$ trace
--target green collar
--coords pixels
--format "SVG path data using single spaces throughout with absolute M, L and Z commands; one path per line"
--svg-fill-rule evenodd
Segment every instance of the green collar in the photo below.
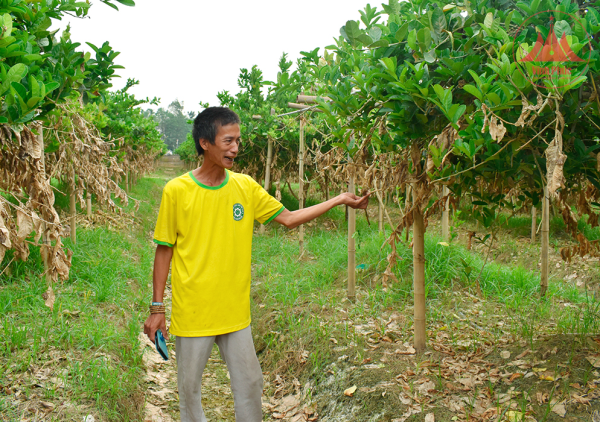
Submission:
M 188 174 L 196 184 L 205 189 L 212 190 L 217 190 L 223 187 L 228 183 L 229 179 L 229 171 L 225 168 L 226 176 L 224 180 L 220 185 L 216 186 L 208 186 L 203 184 L 197 180 L 194 176 L 191 170 Z

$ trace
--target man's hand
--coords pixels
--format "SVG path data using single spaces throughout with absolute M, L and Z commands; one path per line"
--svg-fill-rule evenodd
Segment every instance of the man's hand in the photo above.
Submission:
M 158 329 L 161 330 L 165 339 L 168 339 L 168 335 L 166 327 L 166 321 L 165 314 L 151 314 L 145 322 L 144 327 L 144 332 L 149 338 L 152 343 L 155 343 L 155 334 Z
M 341 193 L 340 197 L 343 205 L 346 205 L 352 208 L 357 209 L 366 209 L 368 204 L 369 196 L 370 198 L 370 192 L 364 196 L 360 197 L 350 192 Z

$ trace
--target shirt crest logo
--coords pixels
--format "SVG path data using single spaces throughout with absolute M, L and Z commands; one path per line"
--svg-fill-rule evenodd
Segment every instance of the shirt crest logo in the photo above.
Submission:
M 244 208 L 241 203 L 237 203 L 233 205 L 233 217 L 235 221 L 239 221 L 243 218 L 244 214 Z

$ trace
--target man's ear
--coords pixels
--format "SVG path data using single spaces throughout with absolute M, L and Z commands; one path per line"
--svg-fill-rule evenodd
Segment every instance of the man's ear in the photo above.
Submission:
M 201 138 L 200 137 L 199 142 L 201 147 L 205 152 L 208 148 L 209 141 L 207 139 Z

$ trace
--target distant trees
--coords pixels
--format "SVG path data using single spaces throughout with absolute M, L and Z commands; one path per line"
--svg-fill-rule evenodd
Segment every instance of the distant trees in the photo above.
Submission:
M 159 125 L 158 128 L 162 134 L 164 143 L 166 144 L 169 150 L 173 151 L 186 140 L 188 134 L 192 129 L 192 125 L 188 122 L 195 117 L 196 113 L 192 111 L 184 113 L 184 102 L 175 99 L 166 109 L 160 108 L 156 111 L 148 110 L 147 113 L 153 116 Z

